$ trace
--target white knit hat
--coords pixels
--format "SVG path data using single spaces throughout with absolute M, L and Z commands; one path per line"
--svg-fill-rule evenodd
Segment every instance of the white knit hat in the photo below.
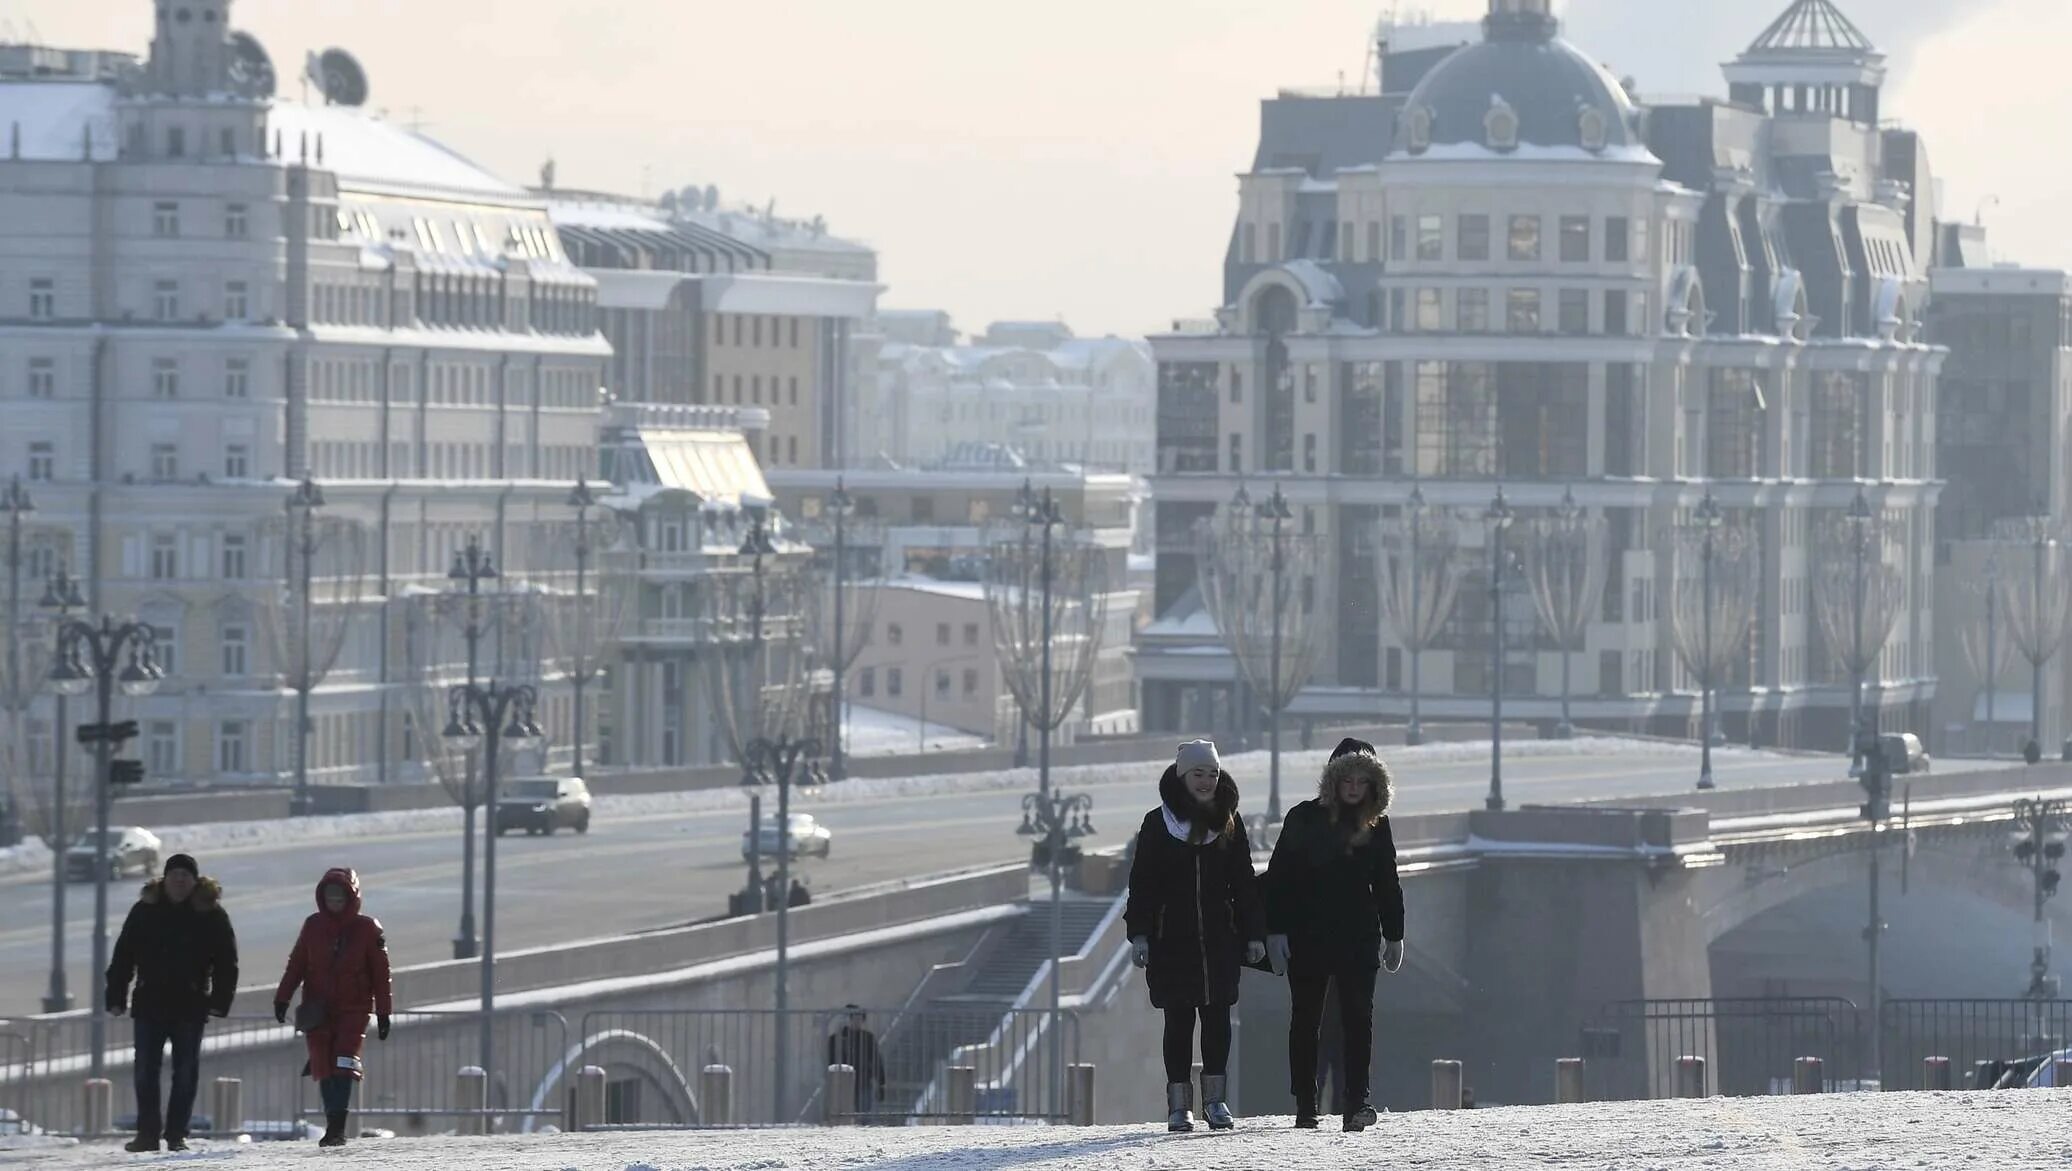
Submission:
M 1221 771 L 1219 754 L 1214 742 L 1204 739 L 1198 739 L 1182 743 L 1178 748 L 1175 767 L 1179 773 L 1184 774 L 1196 767 L 1203 767 L 1216 772 Z

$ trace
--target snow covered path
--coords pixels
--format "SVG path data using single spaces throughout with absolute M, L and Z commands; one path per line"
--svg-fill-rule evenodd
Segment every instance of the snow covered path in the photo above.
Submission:
M 1291 1166 L 1314 1171 L 1382 1166 L 1430 1171 L 1477 1171 L 1548 1166 L 1627 1171 L 1849 1169 L 1853 1171 L 1977 1167 L 2052 1168 L 2072 1161 L 2072 1090 L 1987 1093 L 1885 1093 L 1624 1103 L 1389 1115 L 1363 1135 L 1291 1131 L 1285 1119 L 1250 1120 L 1234 1135 L 1168 1135 L 1151 1127 L 824 1129 L 786 1131 L 561 1135 L 475 1139 L 362 1140 L 336 1155 L 308 1144 L 212 1145 L 176 1162 L 245 1171 L 312 1168 L 328 1160 L 401 1171 L 708 1171 L 963 1171 L 995 1167 L 1031 1171 L 1213 1171 Z M 175 1157 L 126 1155 L 104 1146 L 0 1152 L 0 1165 L 52 1171 L 157 1164 Z

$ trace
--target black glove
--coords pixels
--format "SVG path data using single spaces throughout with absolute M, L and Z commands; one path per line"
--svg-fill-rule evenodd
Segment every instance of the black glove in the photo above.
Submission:
M 222 1007 L 216 1007 L 212 1006 L 209 1010 L 209 1016 L 216 1018 L 226 1018 L 229 1014 L 229 1009 Z
M 108 1015 L 118 1017 L 124 1015 L 126 1008 L 126 1003 L 124 997 L 111 992 L 105 997 L 105 1007 Z
M 289 1008 L 289 1003 L 284 1001 L 275 1001 L 273 1007 L 274 1017 L 278 1023 L 286 1024 L 287 1016 Z
M 379 1040 L 385 1041 L 389 1039 L 392 1025 L 391 1017 L 387 1015 L 379 1015 L 377 1019 L 377 1035 Z

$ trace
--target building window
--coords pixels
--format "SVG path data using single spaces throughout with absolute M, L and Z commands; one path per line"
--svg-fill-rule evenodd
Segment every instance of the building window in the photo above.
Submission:
M 1750 369 L 1718 368 L 1711 370 L 1707 388 L 1708 406 L 1706 432 L 1706 475 L 1715 478 L 1754 478 L 1761 475 L 1764 446 L 1762 398 L 1756 372 Z
M 1243 400 L 1243 372 L 1241 367 L 1234 365 L 1230 368 L 1229 391 L 1229 402 L 1234 405 L 1241 404 Z
M 153 309 L 156 320 L 166 322 L 178 320 L 180 315 L 179 286 L 177 280 L 161 280 L 154 283 Z
M 178 577 L 177 552 L 177 538 L 174 534 L 156 533 L 151 536 L 149 567 L 150 578 L 157 580 L 172 580 Z
M 1562 216 L 1559 221 L 1560 241 L 1560 260 L 1565 263 L 1588 263 L 1591 258 L 1591 219 L 1586 216 Z
M 51 399 L 55 397 L 55 361 L 49 358 L 31 358 L 28 363 L 28 373 L 27 386 L 29 398 Z
M 1864 401 L 1869 396 L 1866 375 L 1843 372 L 1824 372 L 1813 375 L 1808 474 L 1817 479 L 1852 479 L 1862 474 L 1861 450 L 1864 439 Z
M 178 369 L 175 360 L 167 358 L 159 358 L 152 361 L 152 384 L 154 397 L 162 399 L 178 398 L 179 386 Z
M 1444 220 L 1442 216 L 1429 214 L 1418 216 L 1418 229 L 1417 259 L 1421 261 L 1438 261 L 1443 259 Z
M 952 682 L 950 673 L 945 669 L 936 669 L 934 682 L 935 699 L 940 700 L 946 700 L 950 698 Z
M 226 206 L 225 213 L 225 234 L 227 238 L 242 239 L 249 236 L 249 218 L 247 205 L 240 203 L 233 203 Z
M 247 541 L 245 536 L 238 534 L 225 534 L 221 541 L 221 563 L 222 575 L 225 579 L 235 581 L 247 578 Z
M 1415 322 L 1417 330 L 1423 332 L 1437 332 L 1443 328 L 1441 301 L 1441 291 L 1435 288 L 1417 289 Z
M 176 126 L 169 128 L 167 136 L 167 156 L 173 158 L 180 158 L 185 156 L 185 135 L 184 128 Z
M 887 667 L 886 692 L 888 697 L 897 698 L 903 694 L 903 669 L 899 667 Z
M 937 645 L 945 647 L 951 644 L 952 628 L 950 623 L 937 623 Z
M 965 623 L 963 627 L 963 635 L 964 645 L 968 647 L 974 647 L 978 645 L 979 637 L 979 625 L 975 623 Z
M 864 667 L 861 672 L 859 682 L 860 695 L 865 698 L 874 697 L 876 692 L 876 667 Z
M 1234 472 L 1242 472 L 1242 433 L 1231 433 L 1228 438 L 1229 454 L 1229 463 L 1228 470 Z
M 32 441 L 28 446 L 27 469 L 27 478 L 33 481 L 49 481 L 54 479 L 54 466 L 55 462 L 54 443 L 50 441 Z
M 154 204 L 153 213 L 153 235 L 159 237 L 171 238 L 180 236 L 180 217 L 178 204 L 173 202 L 159 202 Z
M 1618 336 L 1625 336 L 1629 328 L 1628 316 L 1629 296 L 1624 290 L 1608 290 L 1604 296 L 1604 331 L 1607 335 Z
M 1408 234 L 1407 218 L 1401 215 L 1391 217 L 1389 259 L 1400 261 L 1409 258 L 1407 232 Z
M 1511 261 L 1534 262 L 1540 260 L 1540 218 L 1535 215 L 1514 215 L 1509 220 L 1508 256 Z
M 250 465 L 248 445 L 240 443 L 226 445 L 224 459 L 224 476 L 228 479 L 244 479 L 249 477 Z
M 225 774 L 240 774 L 248 771 L 247 756 L 248 723 L 243 720 L 225 720 L 218 725 L 217 738 L 217 759 L 218 771 Z
M 1485 261 L 1489 259 L 1490 236 L 1490 218 L 1485 214 L 1462 214 L 1458 221 L 1457 259 L 1463 261 Z
M 1575 289 L 1562 289 L 1559 294 L 1558 311 L 1558 328 L 1561 333 L 1572 336 L 1588 334 L 1589 330 L 1590 297 L 1587 290 Z
M 1247 265 L 1256 263 L 1257 249 L 1257 230 L 1255 224 L 1247 222 L 1241 226 L 1240 262 Z
M 893 646 L 900 646 L 903 642 L 903 626 L 898 623 L 890 623 L 887 629 L 887 644 Z
M 249 317 L 249 303 L 248 284 L 243 281 L 231 281 L 226 283 L 224 316 L 227 321 L 243 321 Z
M 1483 288 L 1463 288 L 1457 292 L 1457 328 L 1459 332 L 1472 334 L 1487 333 L 1490 327 L 1489 291 Z
M 151 778 L 158 779 L 175 776 L 179 773 L 178 743 L 177 739 L 178 727 L 176 720 L 153 720 L 148 724 L 147 733 L 146 767 Z M 162 668 L 170 675 L 170 668 Z
M 1305 473 L 1315 473 L 1317 469 L 1317 436 L 1313 433 L 1306 433 L 1304 437 L 1303 450 L 1303 469 Z
M 798 462 L 798 441 L 796 435 L 786 437 L 787 462 L 795 466 Z
M 153 479 L 161 482 L 174 480 L 178 478 L 177 446 L 171 443 L 153 443 L 150 447 L 150 471 Z
M 799 379 L 795 376 L 789 376 L 787 390 L 788 398 L 788 405 L 797 406 L 799 402 Z
M 964 699 L 969 700 L 977 697 L 979 686 L 979 671 L 974 668 L 965 668 L 962 674 L 962 693 Z
M 35 278 L 30 281 L 29 292 L 29 315 L 32 320 L 45 321 L 55 319 L 55 295 L 54 280 L 50 278 Z
M 1629 259 L 1629 243 L 1631 232 L 1629 221 L 1626 217 L 1608 217 L 1605 226 L 1605 239 L 1606 255 L 1605 259 L 1609 262 L 1622 263 Z
M 221 636 L 221 674 L 226 677 L 237 678 L 245 676 L 248 672 L 248 631 L 241 623 L 223 626 Z
M 1366 260 L 1371 263 L 1378 263 L 1381 259 L 1381 247 L 1380 222 L 1376 220 L 1369 220 L 1366 225 Z
M 1541 296 L 1537 289 L 1512 288 L 1507 291 L 1507 331 L 1511 333 L 1528 334 L 1540 332 Z
M 229 359 L 226 363 L 224 393 L 227 398 L 244 399 L 249 397 L 249 362 L 245 359 Z
M 799 348 L 799 322 L 797 318 L 791 318 L 788 324 L 788 344 L 790 348 Z

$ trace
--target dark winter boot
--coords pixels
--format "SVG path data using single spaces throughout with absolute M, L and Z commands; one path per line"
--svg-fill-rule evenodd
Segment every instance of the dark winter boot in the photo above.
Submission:
M 1364 1103 L 1343 1116 L 1342 1129 L 1347 1132 L 1359 1132 L 1375 1124 L 1379 1118 L 1373 1106 Z
M 327 1129 L 317 1145 L 321 1147 L 340 1147 L 346 1144 L 346 1128 L 348 1112 L 343 1110 L 326 1111 Z
M 169 1152 L 183 1152 L 189 1149 L 185 1137 L 180 1135 L 170 1135 L 165 1138 L 164 1148 Z
M 1319 1121 L 1318 1116 L 1317 1104 L 1313 1097 L 1309 1099 L 1298 1099 L 1294 1123 L 1294 1127 L 1300 1129 L 1317 1129 Z
M 1192 1088 L 1187 1082 L 1169 1083 L 1167 1092 L 1168 1114 L 1168 1131 L 1174 1133 L 1192 1132 L 1194 1128 L 1191 1118 Z
M 1214 1075 L 1202 1074 L 1201 1087 L 1203 1104 L 1202 1113 L 1211 1130 L 1229 1130 L 1234 1128 L 1235 1120 L 1227 1105 L 1227 1075 Z
M 157 1136 L 148 1136 L 140 1134 L 125 1144 L 123 1149 L 128 1152 L 135 1153 L 155 1152 L 159 1150 L 160 1144 Z

